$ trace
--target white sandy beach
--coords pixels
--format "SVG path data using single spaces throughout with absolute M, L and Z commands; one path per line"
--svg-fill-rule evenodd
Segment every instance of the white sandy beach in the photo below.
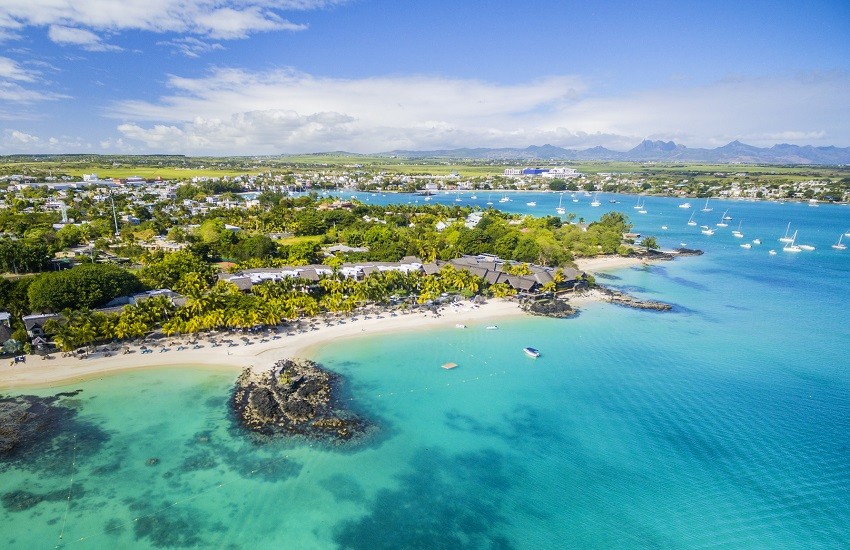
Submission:
M 577 267 L 580 271 L 590 272 L 605 271 L 615 269 L 620 269 L 654 262 L 645 258 L 618 256 L 600 256 L 589 258 L 579 258 L 575 260 Z
M 458 324 L 471 325 L 467 330 L 482 328 L 502 319 L 524 315 L 517 303 L 500 300 L 491 300 L 485 304 L 474 306 L 469 302 L 462 302 L 458 305 L 444 307 L 439 317 L 424 313 L 367 315 L 359 315 L 357 320 L 346 320 L 344 324 L 327 325 L 319 318 L 315 318 L 314 329 L 287 335 L 281 332 L 276 340 L 269 336 L 253 335 L 246 346 L 240 334 L 229 336 L 223 334 L 215 335 L 218 340 L 229 338 L 235 343 L 231 347 L 226 344 L 213 347 L 208 338 L 198 337 L 198 349 L 185 343 L 187 338 L 162 338 L 160 347 L 153 347 L 153 353 L 141 353 L 140 346 L 130 346 L 131 354 L 120 353 L 107 357 L 101 352 L 86 358 L 64 357 L 58 353 L 48 360 L 34 355 L 27 356 L 26 363 L 10 364 L 6 361 L 0 365 L 0 390 L 27 387 L 48 387 L 101 377 L 112 373 L 136 369 L 193 366 L 218 367 L 238 372 L 247 365 L 263 369 L 284 357 L 310 357 L 312 351 L 327 343 L 378 333 L 382 334 L 454 327 Z M 176 346 L 167 344 L 180 341 L 187 348 L 179 351 Z M 159 351 L 168 347 L 168 352 Z

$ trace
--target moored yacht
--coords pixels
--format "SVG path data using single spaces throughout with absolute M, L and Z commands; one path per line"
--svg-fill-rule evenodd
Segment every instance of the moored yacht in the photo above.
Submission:
M 523 350 L 525 354 L 531 357 L 536 358 L 540 357 L 540 352 L 536 349 L 532 347 L 524 347 Z

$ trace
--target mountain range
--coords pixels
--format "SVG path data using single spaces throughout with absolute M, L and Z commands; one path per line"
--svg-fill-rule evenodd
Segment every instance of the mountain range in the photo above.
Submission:
M 563 148 L 549 144 L 522 148 L 466 148 L 424 151 L 396 150 L 380 154 L 408 158 L 434 158 L 512 160 L 623 161 L 697 162 L 715 164 L 737 163 L 752 164 L 823 164 L 827 165 L 850 164 L 850 147 L 842 148 L 831 146 L 818 147 L 778 144 L 768 148 L 762 148 L 735 141 L 714 149 L 690 148 L 672 141 L 646 140 L 626 152 L 611 150 L 601 146 L 580 150 Z

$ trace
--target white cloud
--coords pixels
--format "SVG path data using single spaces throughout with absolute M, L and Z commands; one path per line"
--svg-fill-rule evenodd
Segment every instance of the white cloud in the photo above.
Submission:
M 555 77 L 507 85 L 478 81 L 422 76 L 400 76 L 353 79 L 322 78 L 287 70 L 259 73 L 220 67 L 204 78 L 170 77 L 168 84 L 174 92 L 154 102 L 128 100 L 114 104 L 107 114 L 124 122 L 117 128 L 125 138 L 154 150 L 190 153 L 255 153 L 308 152 L 343 149 L 355 152 L 375 152 L 403 148 L 421 149 L 478 146 L 498 147 L 548 143 L 577 148 L 601 145 L 624 151 L 645 138 L 674 140 L 692 147 L 720 145 L 739 138 L 755 145 L 771 145 L 779 141 L 818 145 L 850 145 L 846 113 L 850 112 L 850 75 L 839 73 L 770 78 L 725 80 L 710 85 L 659 89 L 615 97 L 596 97 L 578 77 Z
M 79 46 L 88 51 L 121 51 L 120 47 L 103 43 L 101 38 L 94 33 L 88 30 L 58 25 L 50 25 L 48 35 L 51 41 L 60 45 L 68 45 Z
M 282 16 L 282 12 L 312 10 L 346 2 L 346 0 L 74 0 L 4 0 L 0 6 L 0 41 L 16 38 L 25 27 L 49 27 L 49 38 L 58 44 L 79 46 L 92 51 L 112 50 L 117 47 L 104 44 L 96 33 L 116 33 L 128 30 L 139 30 L 160 33 L 174 32 L 216 39 L 240 39 L 256 33 L 275 31 L 296 31 L 306 29 L 304 25 L 291 22 Z
M 35 74 L 24 69 L 15 61 L 6 57 L 0 57 L 0 79 L 9 81 L 32 82 L 36 80 Z
M 46 139 L 17 129 L 5 128 L 0 133 L 0 153 L 5 154 L 42 152 L 64 153 L 69 152 L 82 152 L 91 151 L 93 145 L 80 137 L 62 135 L 58 137 L 52 136 Z
M 38 137 L 27 133 L 16 130 L 9 130 L 7 133 L 8 139 L 12 142 L 18 143 L 27 145 L 36 143 L 40 141 Z
M 157 42 L 157 45 L 170 47 L 173 53 L 178 53 L 191 58 L 197 58 L 201 55 L 212 51 L 225 50 L 224 46 L 219 43 L 203 41 L 193 37 L 184 37 L 172 40 Z

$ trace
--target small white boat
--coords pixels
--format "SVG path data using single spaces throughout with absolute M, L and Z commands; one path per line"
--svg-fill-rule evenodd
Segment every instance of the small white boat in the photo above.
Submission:
M 475 195 L 471 195 L 470 198 L 472 200 L 476 200 L 477 198 L 477 196 Z
M 710 198 L 706 198 L 706 201 L 704 206 L 701 210 L 701 211 L 706 212 L 710 212 L 714 209 L 708 207 L 709 199 Z
M 496 325 L 486 326 L 486 330 L 497 330 L 498 328 L 498 326 Z
M 733 237 L 738 238 L 743 238 L 743 233 L 740 231 L 742 223 L 742 220 L 740 221 L 737 229 L 732 231 L 731 233 Z
M 449 370 L 456 368 L 458 366 L 456 363 L 452 362 L 448 362 L 440 366 L 444 369 Z
M 466 325 L 461 323 L 459 323 L 455 325 L 456 328 L 465 329 L 466 327 Z
M 563 193 L 561 193 L 559 199 L 559 203 L 557 208 L 556 209 L 557 214 L 562 215 L 566 214 L 566 210 L 562 205 Z
M 749 243 L 744 243 L 739 246 L 746 249 L 749 249 L 753 246 Z
M 811 245 L 807 245 L 803 244 L 804 245 L 798 245 L 801 250 L 806 251 L 811 251 L 815 250 L 815 247 Z
M 524 348 L 523 349 L 524 353 L 529 356 L 535 358 L 540 357 L 540 353 L 537 349 L 530 347 L 526 347 Z
M 686 202 L 679 205 L 677 206 L 680 208 L 687 209 L 691 208 L 691 204 L 688 202 Z
M 701 230 L 701 233 L 705 235 L 714 235 L 715 231 L 714 230 L 709 228 L 710 229 L 705 229 Z
M 842 240 L 844 236 L 844 234 L 839 235 L 839 239 L 836 244 L 831 245 L 833 249 L 840 250 L 844 250 L 848 247 L 846 245 L 842 243 Z
M 813 198 L 814 199 L 809 199 L 808 204 L 811 207 L 818 207 L 818 200 Z
M 787 243 L 783 248 L 783 252 L 788 252 L 797 253 L 802 251 L 802 248 L 795 244 L 797 233 L 796 230 L 790 242 Z
M 432 197 L 428 196 L 427 195 L 424 199 L 424 201 L 431 201 Z
M 790 221 L 786 227 L 786 231 L 784 236 L 779 238 L 779 242 L 788 243 L 792 242 L 794 238 L 790 237 L 789 238 L 790 225 Z
M 534 201 L 531 201 L 526 203 L 527 206 L 535 207 L 538 204 Z
M 510 201 L 510 200 L 507 196 L 503 196 L 503 197 L 499 199 L 500 204 L 501 203 L 505 203 Z
M 598 193 L 597 191 L 596 195 L 591 203 L 592 208 L 593 207 L 597 207 L 601 205 L 601 203 L 598 199 Z
M 752 241 L 753 244 L 760 245 L 762 241 L 758 238 L 757 238 Z
M 664 225 L 662 226 L 661 227 L 662 230 L 667 230 L 668 228 L 668 226 Z
M 576 203 L 580 201 L 579 200 L 576 196 L 574 192 L 572 195 L 571 193 L 571 198 L 572 202 Z
M 638 209 L 638 213 L 642 214 L 646 214 L 647 212 L 647 210 L 643 209 L 639 210 Z
M 461 197 L 457 197 L 453 200 L 455 200 L 455 202 L 462 202 L 462 201 Z
M 771 249 L 770 251 L 769 249 L 769 254 L 771 255 L 775 255 L 777 254 L 776 250 Z
M 688 221 L 687 224 L 689 226 L 696 226 L 697 224 L 698 223 L 694 220 L 694 216 L 695 212 L 692 212 L 691 216 Z
M 726 222 L 727 219 L 732 219 L 727 217 L 727 214 L 728 210 L 727 210 L 722 217 L 720 222 L 715 225 L 718 227 L 727 227 L 728 225 Z

